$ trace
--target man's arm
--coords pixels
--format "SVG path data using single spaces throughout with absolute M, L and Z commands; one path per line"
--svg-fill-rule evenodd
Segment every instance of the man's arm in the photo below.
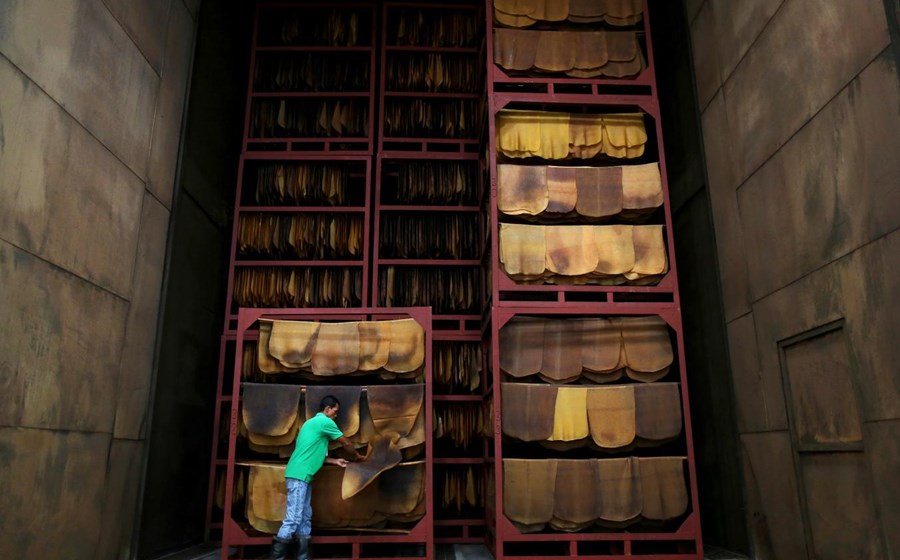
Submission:
M 332 464 L 342 467 L 346 467 L 349 463 L 346 459 L 326 457 L 325 463 Z
M 336 439 L 352 457 L 356 461 L 360 461 L 365 460 L 363 456 L 357 452 L 355 447 L 350 440 L 343 435 Z

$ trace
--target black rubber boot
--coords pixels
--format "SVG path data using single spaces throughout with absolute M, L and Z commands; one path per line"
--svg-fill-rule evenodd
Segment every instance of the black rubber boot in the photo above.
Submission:
M 291 543 L 288 541 L 282 541 L 276 537 L 273 538 L 271 555 L 273 560 L 286 560 L 288 545 Z
M 298 541 L 299 541 L 297 560 L 311 560 L 309 556 L 309 547 L 310 537 L 306 536 L 307 537 L 299 537 Z

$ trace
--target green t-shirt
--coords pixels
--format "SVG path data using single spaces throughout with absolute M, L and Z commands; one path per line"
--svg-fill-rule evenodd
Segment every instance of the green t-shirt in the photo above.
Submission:
M 285 477 L 310 482 L 315 474 L 320 470 L 327 456 L 329 441 L 340 438 L 343 434 L 334 421 L 321 412 L 304 423 L 299 433 L 294 451 L 286 467 Z

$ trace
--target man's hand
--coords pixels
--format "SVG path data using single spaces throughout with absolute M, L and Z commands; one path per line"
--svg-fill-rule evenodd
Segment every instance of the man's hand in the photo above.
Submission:
M 346 459 L 326 457 L 325 462 L 331 464 L 336 465 L 341 467 L 345 467 L 350 463 Z

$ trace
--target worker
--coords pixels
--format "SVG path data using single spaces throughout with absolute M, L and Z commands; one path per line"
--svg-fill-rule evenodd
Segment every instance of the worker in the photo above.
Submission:
M 299 546 L 297 560 L 309 560 L 309 544 L 311 529 L 312 510 L 311 503 L 311 487 L 313 478 L 325 462 L 345 468 L 349 462 L 345 459 L 328 457 L 328 442 L 338 440 L 356 462 L 364 459 L 349 440 L 343 434 L 335 422 L 340 406 L 338 399 L 328 394 L 320 401 L 318 413 L 303 424 L 297 439 L 295 449 L 290 458 L 286 468 L 285 475 L 287 490 L 287 503 L 283 524 L 272 542 L 272 555 L 275 560 L 284 560 L 293 536 L 297 535 Z

